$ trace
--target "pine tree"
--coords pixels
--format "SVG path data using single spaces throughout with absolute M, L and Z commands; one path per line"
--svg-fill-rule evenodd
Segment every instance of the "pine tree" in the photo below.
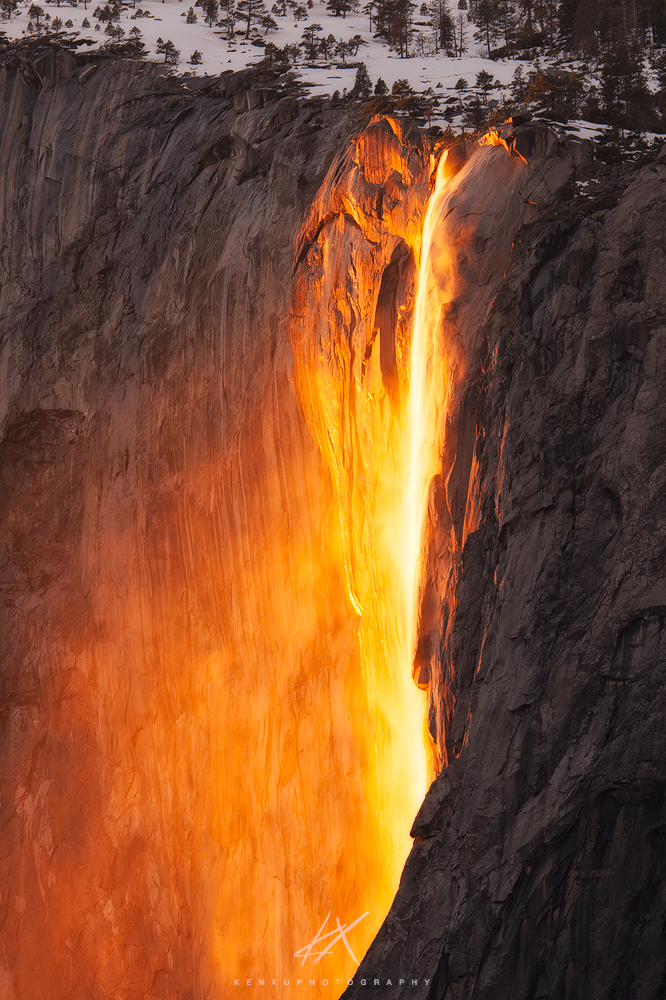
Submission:
M 464 124 L 476 132 L 480 131 L 484 126 L 486 122 L 486 113 L 480 100 L 475 97 L 466 108 L 463 114 L 463 120 Z
M 12 14 L 15 12 L 18 6 L 18 0 L 1 0 L 0 5 L 0 10 L 4 19 L 11 19 Z
M 426 9 L 430 15 L 435 41 L 435 51 L 437 52 L 439 49 L 446 50 L 453 47 L 454 41 L 454 23 L 450 11 L 448 0 L 432 0 L 431 7 Z
M 369 44 L 360 34 L 356 34 L 349 39 L 348 44 L 348 51 L 355 59 L 361 46 L 366 46 Z
M 534 32 L 534 20 L 533 20 L 535 0 L 517 0 L 516 7 L 516 13 L 519 19 L 522 17 L 521 27 L 523 40 L 529 46 L 530 40 Z
M 40 27 L 39 22 L 40 18 L 44 16 L 44 12 L 43 8 L 33 3 L 30 7 L 28 11 L 28 15 L 31 20 L 35 20 L 38 28 Z
M 465 27 L 466 19 L 463 12 L 459 11 L 456 28 L 454 35 L 454 41 L 456 53 L 460 58 L 467 50 Z
M 538 109 L 553 119 L 564 122 L 576 117 L 580 109 L 585 90 L 582 77 L 578 74 L 573 72 L 568 73 L 551 69 L 542 70 L 538 65 L 537 70 L 528 75 L 527 81 L 523 83 L 524 98 L 526 102 L 536 104 Z M 516 87 L 512 86 L 512 93 L 516 93 Z
M 344 20 L 347 13 L 357 12 L 359 9 L 359 0 L 327 0 L 326 9 L 338 18 L 341 14 Z
M 488 58 L 491 59 L 491 43 L 495 41 L 501 31 L 500 20 L 500 12 L 498 0 L 470 0 L 470 18 L 479 29 L 474 36 L 475 40 L 486 44 Z
M 644 131 L 652 121 L 654 112 L 654 100 L 650 92 L 644 72 L 642 56 L 638 47 L 622 43 L 606 54 L 602 66 L 601 92 L 604 102 L 606 112 L 612 124 L 635 131 Z
M 156 50 L 158 54 L 164 54 L 165 57 L 164 62 L 173 65 L 177 64 L 180 56 L 180 51 L 176 49 L 174 44 L 171 40 L 163 41 L 159 36 L 156 45 Z
M 320 49 L 321 39 L 317 37 L 317 33 L 322 30 L 322 26 L 317 23 L 310 23 L 304 30 L 302 34 L 302 45 L 306 52 L 307 59 L 315 59 Z
M 377 96 L 386 96 L 388 93 L 388 88 L 384 80 L 380 77 L 378 79 L 374 89 L 374 94 Z
M 357 70 L 354 86 L 350 92 L 350 97 L 355 98 L 361 98 L 365 99 L 369 98 L 372 92 L 372 84 L 365 63 L 361 63 Z
M 655 70 L 660 90 L 665 91 L 666 89 L 666 52 L 662 52 L 653 62 L 653 69 Z
M 121 14 L 121 5 L 118 1 L 110 4 L 105 4 L 104 7 L 97 7 L 94 12 L 94 16 L 102 23 L 107 22 L 119 21 Z
M 400 58 L 407 58 L 409 55 L 409 43 L 413 33 L 411 26 L 411 21 L 409 17 L 403 14 L 398 14 L 393 20 L 389 29 L 387 39 L 389 43 L 399 54 Z
M 402 99 L 413 95 L 414 91 L 407 79 L 402 78 L 395 81 L 391 90 L 391 96 L 397 99 Z
M 236 11 L 238 19 L 246 24 L 245 39 L 249 38 L 251 28 L 254 23 L 258 23 L 267 24 L 267 18 L 270 18 L 264 2 L 264 0 L 238 0 Z M 272 22 L 274 26 L 276 22 Z
M 574 19 L 572 39 L 571 44 L 574 50 L 586 56 L 597 56 L 599 51 L 599 18 L 595 0 L 579 0 Z
M 377 30 L 375 36 L 383 38 L 397 50 L 401 58 L 408 57 L 409 42 L 413 33 L 412 22 L 413 11 L 417 5 L 410 0 L 377 0 L 375 20 Z
M 361 13 L 369 17 L 369 31 L 372 31 L 373 25 L 373 18 L 376 5 L 375 0 L 371 0 L 362 8 Z
M 578 9 L 581 5 L 580 0 L 560 0 L 558 12 L 559 42 L 562 47 L 568 51 L 573 51 L 574 47 L 576 17 Z
M 375 29 L 375 37 L 385 37 L 385 24 L 387 20 L 387 13 L 391 0 L 376 0 L 373 5 Z
M 541 29 L 545 34 L 548 41 L 548 47 L 551 52 L 555 51 L 558 29 L 558 0 L 539 0 L 539 8 Z
M 487 101 L 487 95 L 489 91 L 493 86 L 493 76 L 482 69 L 476 76 L 476 88 L 482 91 L 483 99 L 483 104 L 486 105 Z
M 341 57 L 343 64 L 346 62 L 346 57 L 349 51 L 348 47 L 348 43 L 340 39 L 335 46 L 335 54 Z
M 512 100 L 516 103 L 521 103 L 524 101 L 525 89 L 525 84 L 522 67 L 518 66 L 514 72 L 512 80 L 511 91 Z
M 515 44 L 517 24 L 517 18 L 513 3 L 508 0 L 498 0 L 497 7 L 497 23 L 498 31 L 503 38 L 505 50 L 507 55 L 511 52 Z
M 142 38 L 141 30 L 135 27 L 130 30 L 129 35 L 130 36 L 125 48 L 128 54 L 136 56 L 142 55 L 145 47 Z
M 235 40 L 235 26 L 237 18 L 237 12 L 235 6 L 234 0 L 222 0 L 220 8 L 220 16 L 223 26 L 226 30 L 228 45 Z
M 205 21 L 211 28 L 216 22 L 218 17 L 219 7 L 218 0 L 203 0 L 201 5 L 203 9 L 205 17 Z
M 300 55 L 300 49 L 298 45 L 294 44 L 288 44 L 283 47 L 283 52 L 287 59 L 295 64 L 297 63 Z
M 392 22 L 396 17 L 403 16 L 408 12 L 410 20 L 416 5 L 411 3 L 407 4 L 403 7 L 402 0 L 376 0 L 375 9 L 375 15 L 376 37 L 387 39 L 390 31 Z
M 666 44 L 666 4 L 661 0 L 646 0 L 644 7 L 646 14 L 646 23 L 649 30 L 651 31 L 655 44 L 660 46 Z
M 194 11 L 193 7 L 190 7 L 187 13 L 186 20 L 186 24 L 193 24 L 197 22 L 197 16 Z

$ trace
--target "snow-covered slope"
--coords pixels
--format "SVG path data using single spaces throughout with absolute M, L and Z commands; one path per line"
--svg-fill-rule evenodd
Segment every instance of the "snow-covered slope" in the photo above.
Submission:
M 271 41 L 279 47 L 301 43 L 304 29 L 310 24 L 322 25 L 319 34 L 346 41 L 358 33 L 367 44 L 359 49 L 355 61 L 365 62 L 373 84 L 381 77 L 390 89 L 397 79 L 406 79 L 415 91 L 421 92 L 431 87 L 437 96 L 450 96 L 456 82 L 462 77 L 473 89 L 478 72 L 484 70 L 506 86 L 521 63 L 515 60 L 490 61 L 482 56 L 480 47 L 473 40 L 474 26 L 469 24 L 466 32 L 467 52 L 462 58 L 452 58 L 441 52 L 434 55 L 432 30 L 426 18 L 416 19 L 416 34 L 410 46 L 410 53 L 429 52 L 402 59 L 383 42 L 374 38 L 367 16 L 352 13 L 345 18 L 329 15 L 324 4 L 315 2 L 308 12 L 308 20 L 296 21 L 291 13 L 286 17 L 272 14 L 279 27 L 262 33 L 265 41 Z M 229 43 L 222 27 L 206 25 L 201 7 L 194 8 L 198 20 L 193 24 L 186 24 L 189 0 L 137 0 L 137 9 L 124 9 L 119 23 L 127 39 L 132 28 L 139 27 L 148 58 L 161 62 L 164 57 L 156 52 L 158 38 L 172 41 L 181 54 L 175 71 L 206 75 L 217 75 L 226 70 L 238 70 L 263 58 L 264 49 L 243 37 L 240 23 L 234 41 Z M 61 0 L 60 6 L 42 1 L 42 8 L 50 17 L 50 25 L 57 16 L 62 22 L 64 31 L 77 33 L 95 46 L 102 45 L 109 40 L 102 23 L 96 31 L 95 3 L 71 5 Z M 316 66 L 300 64 L 296 66 L 304 83 L 309 83 L 313 94 L 329 94 L 338 89 L 341 94 L 353 86 L 356 70 L 352 67 L 342 67 L 338 59 L 317 60 Z M 30 3 L 22 1 L 13 17 L 2 22 L 2 29 L 10 39 L 30 35 L 28 27 Z M 201 63 L 193 66 L 188 62 L 195 51 L 201 53 Z M 149 16 L 137 15 L 137 11 L 147 12 Z M 82 26 L 86 18 L 91 27 Z M 490 97 L 500 98 L 499 91 Z M 420 33 L 424 43 L 417 41 Z

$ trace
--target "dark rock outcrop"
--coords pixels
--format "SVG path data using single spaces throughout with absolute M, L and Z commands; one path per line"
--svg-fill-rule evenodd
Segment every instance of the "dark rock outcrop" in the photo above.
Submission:
M 449 480 L 433 499 L 450 517 L 452 497 L 463 491 L 464 529 L 454 535 L 453 576 L 433 667 L 431 715 L 449 765 L 433 784 L 413 825 L 415 843 L 391 912 L 346 996 L 386 996 L 385 980 L 408 982 L 396 995 L 442 998 L 565 998 L 571 1000 L 662 997 L 666 988 L 665 888 L 666 768 L 664 652 L 666 523 L 662 509 L 666 446 L 662 432 L 666 299 L 663 280 L 666 168 L 654 162 L 635 173 L 616 194 L 617 208 L 560 208 L 521 228 L 479 348 L 479 374 L 453 421 L 472 428 L 471 462 L 453 463 Z

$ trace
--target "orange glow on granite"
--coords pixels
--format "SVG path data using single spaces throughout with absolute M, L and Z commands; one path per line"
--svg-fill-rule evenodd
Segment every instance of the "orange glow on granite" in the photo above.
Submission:
M 448 273 L 446 254 L 437 237 L 434 215 L 446 179 L 440 167 L 423 228 L 423 255 L 417 277 L 412 320 L 403 308 L 395 343 L 400 401 L 393 403 L 382 379 L 379 330 L 372 328 L 379 291 L 375 265 L 367 244 L 346 245 L 343 219 L 333 222 L 310 249 L 304 286 L 294 307 L 308 336 L 307 346 L 296 352 L 296 379 L 305 414 L 331 478 L 332 494 L 325 532 L 332 572 L 340 577 L 347 599 L 340 626 L 350 639 L 349 658 L 339 709 L 347 719 L 344 773 L 353 774 L 355 795 L 348 828 L 329 826 L 326 850 L 338 860 L 325 888 L 333 900 L 344 886 L 347 900 L 344 918 L 354 919 L 367 908 L 370 914 L 354 931 L 360 959 L 378 929 L 390 905 L 411 845 L 409 830 L 435 768 L 426 722 L 426 697 L 411 680 L 416 639 L 421 543 L 430 481 L 440 457 L 447 387 L 441 312 L 450 290 L 442 276 Z M 320 906 L 302 913 L 313 935 L 329 908 Z M 331 787 L 331 797 L 347 796 L 348 776 L 343 784 Z M 353 975 L 353 962 L 344 975 Z
M 399 236 L 392 234 L 378 265 L 372 243 L 361 236 L 352 247 L 340 217 L 320 234 L 303 275 L 302 297 L 296 304 L 311 338 L 311 354 L 282 342 L 261 373 L 261 397 L 223 449 L 201 444 L 208 414 L 193 415 L 182 438 L 163 435 L 158 411 L 145 431 L 150 459 L 138 466 L 136 494 L 116 490 L 87 505 L 84 572 L 87 598 L 97 631 L 76 660 L 83 679 L 94 675 L 99 695 L 93 736 L 105 762 L 104 806 L 86 816 L 91 832 L 79 849 L 96 887 L 91 903 L 109 925 L 108 948 L 94 951 L 105 979 L 116 984 L 131 967 L 130 987 L 140 992 L 143 964 L 136 942 L 142 926 L 159 926 L 165 949 L 156 958 L 163 970 L 177 969 L 181 985 L 167 997 L 185 996 L 190 967 L 176 950 L 184 944 L 191 952 L 192 996 L 232 997 L 237 979 L 244 995 L 291 996 L 299 978 L 321 1000 L 339 996 L 388 912 L 411 842 L 408 834 L 432 773 L 426 727 L 426 697 L 412 681 L 419 546 L 428 493 L 427 473 L 415 459 L 410 366 L 416 362 L 411 304 L 427 319 L 421 358 L 426 378 L 440 375 L 436 297 L 420 295 L 414 279 L 397 308 L 396 358 L 398 390 L 394 401 L 382 380 L 380 338 L 373 326 L 381 273 Z M 62 907 L 62 963 L 72 961 L 67 943 L 81 933 L 79 917 L 69 927 Z M 179 472 L 178 490 L 159 493 L 161 466 Z M 106 858 L 122 850 L 123 863 L 109 874 Z M 42 869 L 43 881 L 58 871 L 58 856 Z M 349 934 L 313 942 L 339 925 Z M 405 546 L 406 515 L 418 545 Z M 429 401 L 423 420 L 439 414 L 440 403 Z
M 92 651 L 78 659 L 85 676 L 95 674 L 100 694 L 96 740 L 109 761 L 100 866 L 108 852 L 130 843 L 130 861 L 116 880 L 101 875 L 95 904 L 109 924 L 108 955 L 97 952 L 111 981 L 118 982 L 125 966 L 139 971 L 128 913 L 165 930 L 161 968 L 178 967 L 179 942 L 191 942 L 193 995 L 228 997 L 238 979 L 244 995 L 291 996 L 299 978 L 321 1000 L 339 996 L 387 914 L 411 843 L 409 831 L 431 776 L 425 696 L 412 681 L 419 546 L 428 493 L 427 469 L 416 479 L 410 392 L 414 314 L 428 319 L 418 338 L 426 378 L 441 375 L 437 296 L 421 295 L 411 277 L 397 306 L 395 399 L 383 383 L 380 339 L 374 321 L 382 272 L 402 235 L 391 233 L 378 258 L 373 243 L 339 217 L 322 230 L 300 275 L 294 308 L 310 338 L 306 349 L 281 342 L 261 373 L 261 396 L 223 448 L 197 451 L 205 418 L 191 420 L 186 439 L 162 436 L 159 412 L 146 432 L 151 457 L 137 475 L 137 494 L 110 493 L 99 513 L 89 503 L 90 535 L 85 584 L 98 629 Z M 178 490 L 160 495 L 152 484 L 160 465 L 182 472 Z M 419 544 L 406 548 L 406 517 Z M 424 420 L 439 414 L 440 403 L 429 401 Z M 92 515 L 104 525 L 103 546 L 93 547 L 100 535 Z M 423 247 L 429 255 L 437 237 L 431 233 Z

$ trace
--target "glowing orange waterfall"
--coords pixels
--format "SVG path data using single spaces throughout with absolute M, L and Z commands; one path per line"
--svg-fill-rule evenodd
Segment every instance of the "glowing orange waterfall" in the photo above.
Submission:
M 427 508 L 429 485 L 432 479 L 440 470 L 445 427 L 446 405 L 451 383 L 444 338 L 442 309 L 453 297 L 454 282 L 449 249 L 436 224 L 446 191 L 446 150 L 438 163 L 434 189 L 424 219 L 410 359 L 408 410 L 408 468 L 405 481 L 403 518 L 404 524 L 402 559 L 408 621 L 407 650 L 414 657 L 418 612 L 418 586 L 420 577 L 423 528 Z
M 357 796 L 350 819 L 359 826 L 337 842 L 332 834 L 327 850 L 341 859 L 334 877 L 323 875 L 331 905 L 308 917 L 311 937 L 345 890 L 346 920 L 370 912 L 353 934 L 360 959 L 388 910 L 411 844 L 409 830 L 432 775 L 426 723 L 426 697 L 411 680 L 416 638 L 421 545 L 430 481 L 440 461 L 448 381 L 441 312 L 452 291 L 445 247 L 441 246 L 436 221 L 446 179 L 441 163 L 424 222 L 411 323 L 404 306 L 399 306 L 395 337 L 400 401 L 392 401 L 382 380 L 380 338 L 373 322 L 379 289 L 363 277 L 376 274 L 371 247 L 366 240 L 349 238 L 340 219 L 319 233 L 302 273 L 302 285 L 294 310 L 300 320 L 295 341 L 297 383 L 306 416 L 330 475 L 334 495 L 327 514 L 328 556 L 336 562 L 347 599 L 345 614 L 356 661 L 345 692 L 352 744 L 347 770 Z M 356 965 L 344 953 L 335 960 L 346 976 L 352 976 Z M 348 843 L 357 845 L 350 864 Z

